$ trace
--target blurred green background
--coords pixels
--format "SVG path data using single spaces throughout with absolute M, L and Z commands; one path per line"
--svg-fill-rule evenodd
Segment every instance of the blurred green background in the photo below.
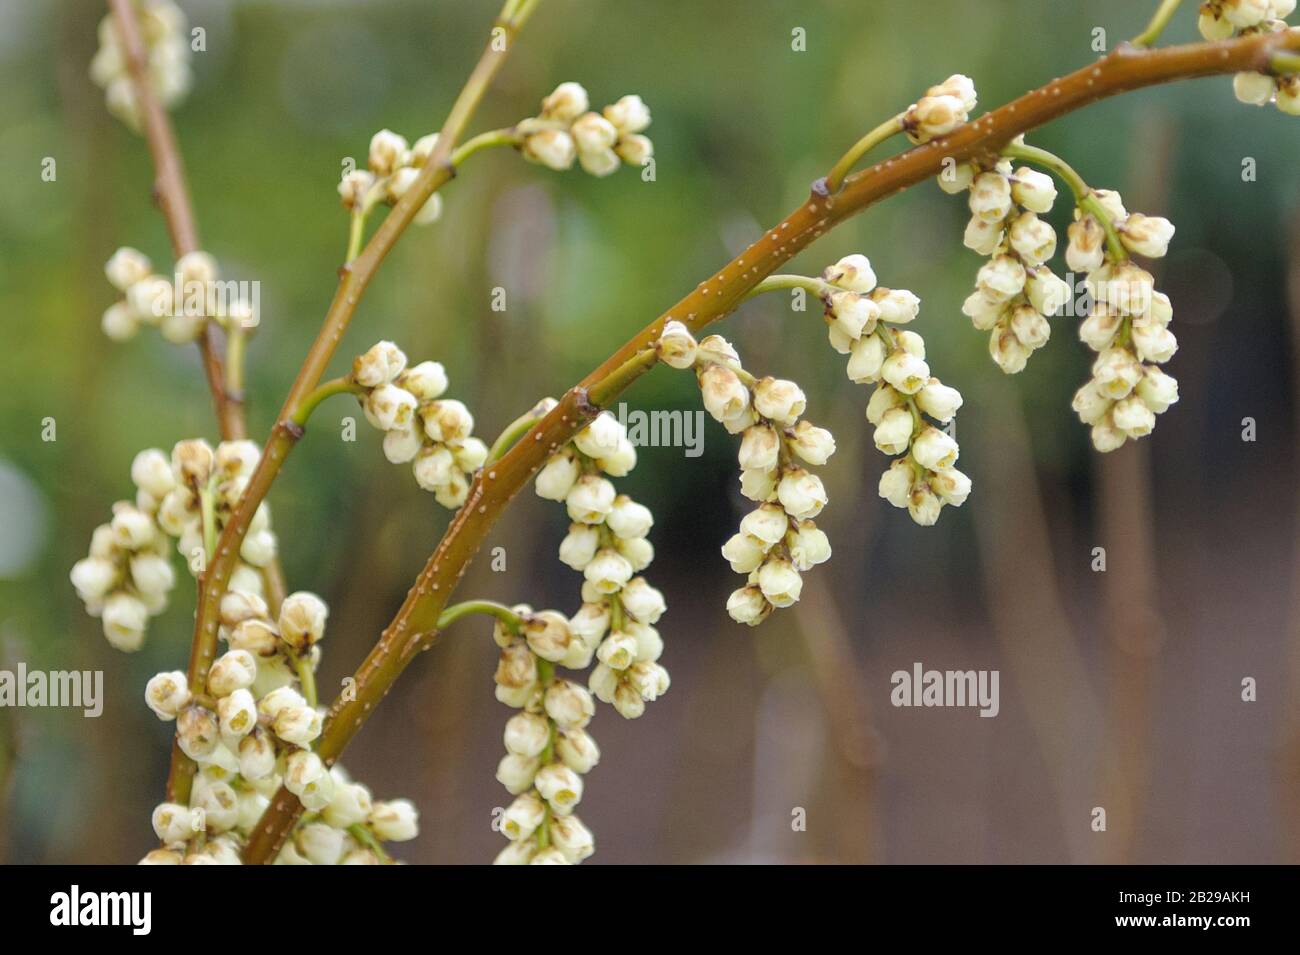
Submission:
M 1182 398 L 1149 439 L 1100 461 L 1068 405 L 1089 361 L 1067 318 L 1021 376 L 1005 380 L 959 309 L 981 260 L 961 246 L 965 202 L 926 184 L 866 212 L 800 255 L 790 271 L 815 272 L 852 250 L 867 253 L 885 285 L 917 291 L 932 368 L 966 395 L 958 432 L 974 495 L 927 530 L 876 498 L 881 457 L 861 413 L 869 393 L 849 382 L 815 312 L 794 313 L 781 295 L 747 305 L 721 326 L 753 370 L 798 379 L 809 393 L 809 418 L 834 430 L 841 449 L 825 470 L 834 561 L 808 575 L 803 601 L 754 632 L 731 623 L 723 606 L 736 581 L 717 552 L 741 515 L 732 439 L 710 420 L 702 458 L 651 447 L 621 486 L 655 510 L 657 559 L 647 575 L 669 598 L 662 629 L 673 689 L 634 724 L 604 708 L 591 728 L 605 755 L 589 779 L 581 814 L 597 835 L 597 861 L 1273 862 L 1297 858 L 1300 613 L 1296 608 L 1296 329 L 1300 327 L 1300 121 L 1235 103 L 1226 77 L 1138 92 L 1057 121 L 1031 139 L 1066 156 L 1094 185 L 1119 188 L 1132 209 L 1171 217 L 1179 231 L 1157 277 L 1174 302 Z M 1097 27 L 1110 45 L 1141 30 L 1156 1 L 930 0 L 544 2 L 482 107 L 476 130 L 513 123 L 562 80 L 582 81 L 598 105 L 636 91 L 652 106 L 657 180 L 550 173 L 502 150 L 476 156 L 447 189 L 444 219 L 405 237 L 368 292 L 335 366 L 382 337 L 445 365 L 486 440 L 539 397 L 565 388 L 804 198 L 810 182 L 863 132 L 954 71 L 974 76 L 985 109 L 1092 60 Z M 0 858 L 12 862 L 133 861 L 150 846 L 149 808 L 161 797 L 170 733 L 142 704 L 148 675 L 185 665 L 193 606 L 184 575 L 142 652 L 127 658 L 110 650 L 66 579 L 113 500 L 130 494 L 129 465 L 138 449 L 217 433 L 195 353 L 147 333 L 122 346 L 102 336 L 98 317 L 114 296 L 101 267 L 120 244 L 169 260 L 145 144 L 110 118 L 86 73 L 102 8 L 90 0 L 0 3 L 0 376 L 0 667 L 103 669 L 107 700 L 98 720 L 68 710 L 0 709 Z M 497 2 L 181 0 L 207 37 L 194 92 L 174 114 L 204 243 L 230 276 L 261 282 L 262 327 L 250 346 L 251 429 L 263 437 L 333 294 L 348 227 L 334 189 L 346 156 L 363 161 L 370 134 L 385 125 L 413 139 L 436 128 L 477 56 Z M 271 498 L 291 588 L 319 591 L 332 605 L 321 684 L 331 696 L 388 621 L 448 519 L 363 424 L 355 444 L 339 440 L 337 421 L 358 411 L 346 398 L 320 412 Z M 488 861 L 501 845 L 490 814 L 509 799 L 493 778 L 508 710 L 492 698 L 493 647 L 484 624 L 460 623 L 414 665 L 344 759 L 382 797 L 409 795 L 422 809 L 422 837 L 398 853 L 411 861 Z M 461 593 L 576 610 L 579 579 L 553 556 L 564 529 L 562 509 L 524 493 L 487 543 L 507 549 L 506 572 L 475 566 Z M 924 666 L 1001 670 L 1001 714 L 891 708 L 889 673 Z M 696 409 L 694 381 L 661 368 L 626 396 L 631 409 Z M 1165 39 L 1195 38 L 1192 1 Z M 1094 806 L 1107 808 L 1107 832 L 1090 831 Z M 1258 702 L 1240 701 L 1245 677 L 1258 680 Z M 1090 570 L 1096 546 L 1107 548 L 1107 573 Z M 506 288 L 508 309 L 491 310 L 492 288 Z M 795 807 L 807 810 L 807 832 L 790 830 Z M 41 181 L 44 158 L 57 160 L 57 181 Z M 1242 442 L 1244 417 L 1257 421 L 1257 441 Z

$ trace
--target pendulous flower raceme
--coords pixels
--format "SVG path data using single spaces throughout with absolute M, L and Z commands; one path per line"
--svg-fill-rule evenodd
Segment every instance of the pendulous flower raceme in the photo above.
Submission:
M 1287 23 L 1286 18 L 1296 10 L 1297 0 L 1208 0 L 1200 6 L 1198 26 L 1202 36 L 1208 40 L 1222 40 L 1237 36 L 1264 33 L 1277 33 L 1297 28 Z M 1233 88 L 1236 98 L 1246 104 L 1264 106 L 1271 102 L 1282 112 L 1292 115 L 1300 115 L 1300 74 L 1290 73 L 1278 76 L 1254 72 L 1240 72 L 1233 78 Z
M 473 473 L 484 464 L 489 450 L 483 441 L 472 435 L 475 420 L 462 401 L 441 398 L 449 385 L 444 366 L 431 360 L 408 367 L 406 355 L 392 342 L 380 341 L 354 360 L 351 379 L 361 390 L 360 399 L 365 416 L 372 425 L 385 432 L 382 451 L 392 464 L 410 464 L 418 486 L 433 493 L 438 503 L 452 510 L 464 503 Z
M 119 650 L 136 650 L 142 645 L 148 618 L 163 612 L 176 577 L 167 555 L 168 538 L 176 538 L 178 550 L 195 578 L 202 574 L 217 534 L 233 514 L 260 455 L 260 448 L 249 440 L 222 442 L 215 450 L 200 438 L 175 444 L 170 457 L 156 448 L 140 452 L 133 461 L 131 475 L 137 489 L 134 502 L 120 501 L 114 505 L 112 520 L 93 531 L 89 556 L 72 567 L 71 579 L 89 614 L 102 618 L 106 639 Z M 240 559 L 231 577 L 231 585 L 261 595 L 264 585 L 259 570 L 275 557 L 278 543 L 270 526 L 269 507 L 261 503 L 240 548 Z
M 636 454 L 622 423 L 602 412 L 538 472 L 534 487 L 540 497 L 564 503 L 572 524 L 558 551 L 561 561 L 584 574 L 581 608 L 570 618 L 552 609 L 535 613 L 525 605 L 514 607 L 515 619 L 497 621 L 493 635 L 502 650 L 495 678 L 497 699 L 521 711 L 506 724 L 506 754 L 498 768 L 497 778 L 516 798 L 502 818 L 501 830 L 512 842 L 496 859 L 497 864 L 577 864 L 594 852 L 593 835 L 573 812 L 584 791 L 582 777 L 599 761 L 599 749 L 585 729 L 596 710 L 593 695 L 630 719 L 642 716 L 646 705 L 667 691 L 670 681 L 666 669 L 657 662 L 664 648 L 655 624 L 667 607 L 662 594 L 638 574 L 650 564 L 654 551 L 646 536 L 654 523 L 648 508 L 617 492 L 605 475 L 624 477 L 635 466 Z M 596 660 L 587 688 L 558 676 L 555 668 L 584 670 Z
M 569 170 L 576 160 L 585 171 L 597 177 L 609 176 L 623 164 L 640 167 L 653 156 L 653 143 L 642 133 L 651 123 L 650 110 L 638 95 L 626 95 L 598 113 L 589 109 L 589 97 L 585 88 L 576 82 L 564 82 L 542 101 L 540 115 L 522 120 L 513 129 L 524 158 L 559 171 Z
M 198 251 L 188 253 L 176 262 L 171 277 L 153 273 L 151 261 L 141 252 L 129 246 L 118 249 L 105 265 L 105 275 L 122 296 L 102 315 L 101 328 L 113 341 L 125 341 L 134 337 L 142 326 L 156 326 L 165 340 L 177 344 L 193 342 L 203 333 L 207 320 L 214 319 L 226 329 L 253 330 L 258 319 L 251 304 L 239 293 L 237 284 L 219 281 L 218 263 L 209 253 Z
M 132 0 L 146 51 L 146 74 L 153 93 L 164 107 L 176 106 L 185 96 L 192 86 L 186 16 L 172 0 Z M 113 15 L 109 14 L 100 21 L 98 31 L 99 46 L 90 64 L 91 79 L 105 91 L 106 103 L 110 112 L 136 133 L 140 131 L 142 119 L 138 98 L 127 65 L 127 56 Z
M 316 670 L 328 615 L 326 604 L 314 594 L 299 591 L 286 597 L 274 619 L 263 597 L 252 591 L 229 589 L 220 602 L 220 638 L 230 648 L 211 665 L 203 695 L 193 694 L 185 672 L 161 672 L 147 682 L 145 702 L 161 721 L 175 721 L 177 746 L 200 767 L 187 804 L 164 802 L 156 807 L 151 820 L 162 846 L 143 857 L 141 864 L 239 864 L 245 840 L 281 785 L 286 786 L 308 810 L 278 854 L 277 864 L 376 864 L 391 861 L 381 843 L 413 839 L 418 833 L 418 813 L 407 799 L 375 803 L 368 788 L 352 780 L 341 766 L 327 767 L 311 748 L 321 732 L 323 711 L 314 704 Z

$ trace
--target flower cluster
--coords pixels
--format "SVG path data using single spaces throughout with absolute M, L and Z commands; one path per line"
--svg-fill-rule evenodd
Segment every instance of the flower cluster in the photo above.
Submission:
M 734 572 L 747 575 L 746 585 L 734 591 L 727 600 L 727 611 L 735 621 L 756 627 L 776 608 L 789 607 L 800 598 L 803 573 L 828 559 L 831 551 L 826 535 L 813 521 L 827 504 L 827 495 L 820 479 L 806 468 L 824 465 L 836 448 L 832 433 L 801 418 L 807 405 L 805 395 L 796 382 L 768 377 L 756 379 L 745 370 L 734 347 L 717 334 L 696 343 L 686 326 L 674 320 L 666 323 L 656 344 L 659 359 L 674 368 L 694 368 L 706 410 L 732 434 L 742 434 L 738 453 L 742 494 L 758 505 L 740 521 L 739 530 L 721 548 Z
M 102 617 L 105 634 L 112 645 L 127 652 L 141 647 L 148 617 L 162 612 L 176 578 L 165 553 L 168 536 L 178 540 L 177 548 L 196 578 L 206 565 L 210 542 L 205 540 L 204 517 L 209 514 L 211 534 L 217 535 L 234 512 L 261 453 L 251 441 L 222 442 L 215 451 L 202 439 L 179 441 L 169 457 L 157 448 L 140 452 L 132 463 L 131 476 L 138 489 L 134 502 L 121 501 L 113 506 L 113 519 L 93 532 L 89 556 L 72 567 L 71 579 L 89 614 Z M 277 553 L 277 540 L 270 526 L 269 511 L 264 501 L 252 520 L 231 579 L 233 586 L 259 593 L 263 586 L 261 576 L 254 568 L 265 566 Z
M 1201 5 L 1198 25 L 1202 36 L 1209 40 L 1221 40 L 1240 35 L 1281 32 L 1292 28 L 1284 19 L 1296 10 L 1297 0 L 1208 0 Z M 1233 86 L 1237 99 L 1244 103 L 1262 106 L 1273 101 L 1281 112 L 1300 116 L 1300 74 L 1289 74 L 1279 77 L 1253 72 L 1241 72 L 1234 77 Z
M 134 0 L 142 38 L 146 48 L 148 80 L 153 93 L 164 107 L 173 107 L 188 93 L 192 85 L 185 13 L 171 0 Z M 108 110 L 134 131 L 140 131 L 142 116 L 134 84 L 127 67 L 127 59 L 113 15 L 109 14 L 100 21 L 98 31 L 99 47 L 91 62 L 90 73 L 92 80 L 105 91 Z
M 651 139 L 641 134 L 652 122 L 649 109 L 638 95 L 625 95 L 599 113 L 589 110 L 589 98 L 586 89 L 576 82 L 564 82 L 542 101 L 540 115 L 519 122 L 514 130 L 525 158 L 555 170 L 569 170 L 576 160 L 586 172 L 599 177 L 610 175 L 623 163 L 640 167 L 654 154 Z
M 113 341 L 125 341 L 135 336 L 142 325 L 156 326 L 167 341 L 177 344 L 193 342 L 201 335 L 208 319 L 213 318 L 227 328 L 237 325 L 246 330 L 255 327 L 257 318 L 250 303 L 239 297 L 228 298 L 229 284 L 218 282 L 218 267 L 214 258 L 206 252 L 196 251 L 184 255 L 175 265 L 172 278 L 153 273 L 150 260 L 141 252 L 129 246 L 118 249 L 105 265 L 105 274 L 111 284 L 121 293 L 121 297 L 104 312 L 101 323 L 103 332 Z
M 1095 191 L 1090 194 L 1107 217 L 1117 241 L 1108 241 L 1107 227 L 1092 214 L 1077 210 L 1065 258 L 1072 271 L 1086 273 L 1091 310 L 1079 329 L 1080 338 L 1098 355 L 1092 367 L 1092 378 L 1075 395 L 1072 405 L 1082 421 L 1092 427 L 1091 438 L 1096 449 L 1105 452 L 1117 449 L 1129 438 L 1140 438 L 1153 430 L 1157 416 L 1178 400 L 1177 381 L 1156 366 L 1167 362 L 1177 350 L 1177 340 L 1168 327 L 1173 312 L 1168 296 L 1155 290 L 1153 276 L 1127 258 L 1129 251 L 1148 257 L 1164 256 L 1175 229 L 1167 219 L 1127 213 L 1117 192 Z
M 903 127 L 911 141 L 919 144 L 926 143 L 937 137 L 950 133 L 968 121 L 969 115 L 977 106 L 977 94 L 972 80 L 966 76 L 957 74 L 950 77 L 941 84 L 930 87 L 922 98 L 908 108 L 902 116 Z
M 824 270 L 822 278 L 827 290 L 823 293 L 832 346 L 850 356 L 846 371 L 853 382 L 877 385 L 866 407 L 866 418 L 875 426 L 874 443 L 886 455 L 907 455 L 894 461 L 879 482 L 879 495 L 898 508 L 906 508 L 918 525 L 933 525 L 945 505 L 961 506 L 971 491 L 970 479 L 954 467 L 959 446 L 949 434 L 926 421 L 926 416 L 945 424 L 952 421 L 963 400 L 961 394 L 929 373 L 922 336 L 900 326 L 910 324 L 919 314 L 920 301 L 912 292 L 878 287 L 876 276 L 867 257 L 854 253 Z
M 438 362 L 426 361 L 407 368 L 407 357 L 394 343 L 382 340 L 354 360 L 352 380 L 364 390 L 360 400 L 365 416 L 372 425 L 384 431 L 383 453 L 394 464 L 411 463 L 414 476 L 420 487 L 433 493 L 438 503 L 450 509 L 458 508 L 466 499 L 473 473 L 484 464 L 489 450 L 483 441 L 472 435 L 474 420 L 466 406 L 458 400 L 441 398 L 449 384 L 444 367 Z
M 166 801 L 155 808 L 151 822 L 163 847 L 144 856 L 144 864 L 239 864 L 242 844 L 282 784 L 295 794 L 312 816 L 298 826 L 276 860 L 283 864 L 374 864 L 388 859 L 379 843 L 412 839 L 418 832 L 416 808 L 408 801 L 374 802 L 368 788 L 349 779 L 341 767 L 327 768 L 311 747 L 322 731 L 322 712 L 303 695 L 301 680 L 316 669 L 329 610 L 315 594 L 300 591 L 285 598 L 274 621 L 267 605 L 257 593 L 232 588 L 220 602 L 220 636 L 230 648 L 210 666 L 204 695 L 193 694 L 185 672 L 161 672 L 147 682 L 145 703 L 163 721 L 175 721 L 177 745 L 199 766 L 187 805 Z
M 990 332 L 989 351 L 995 363 L 1008 375 L 1023 371 L 1032 352 L 1046 344 L 1051 334 L 1049 320 L 1070 298 L 1070 286 L 1046 265 L 1056 251 L 1057 235 L 1049 223 L 1040 217 L 1050 211 L 1058 193 L 1050 176 L 1027 167 L 1014 168 L 1008 159 L 990 166 L 965 164 L 938 178 L 941 188 L 952 194 L 968 189 L 971 214 L 963 244 L 990 259 L 977 273 L 976 288 L 962 307 L 977 330 Z
M 354 214 L 364 216 L 378 203 L 395 204 L 408 192 L 434 152 L 439 136 L 433 133 L 420 137 L 412 147 L 404 137 L 388 129 L 384 129 L 374 134 L 369 145 L 368 170 L 351 170 L 340 179 L 338 190 L 343 206 Z M 418 225 L 428 225 L 441 216 L 442 198 L 436 193 L 428 198 L 412 220 Z

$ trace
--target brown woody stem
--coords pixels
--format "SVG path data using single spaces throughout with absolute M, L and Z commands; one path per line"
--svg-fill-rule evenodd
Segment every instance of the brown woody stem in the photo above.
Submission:
M 510 502 L 548 458 L 599 412 L 600 408 L 654 364 L 654 346 L 666 322 L 676 318 L 696 332 L 729 313 L 761 281 L 830 228 L 878 202 L 941 173 L 945 158 L 960 162 L 977 155 L 997 155 L 1014 137 L 1094 102 L 1123 92 L 1176 80 L 1266 68 L 1276 51 L 1300 49 L 1300 30 L 1153 50 L 1123 45 L 1095 63 L 1037 89 L 941 137 L 848 177 L 840 190 L 831 196 L 822 183 L 804 204 L 648 326 L 566 394 L 557 406 L 498 461 L 484 467 L 398 612 L 356 672 L 354 686 L 334 703 L 316 751 L 332 765 L 410 661 L 435 640 L 437 620 L 487 533 Z M 282 787 L 250 837 L 244 860 L 258 864 L 272 860 L 303 808 L 295 797 Z

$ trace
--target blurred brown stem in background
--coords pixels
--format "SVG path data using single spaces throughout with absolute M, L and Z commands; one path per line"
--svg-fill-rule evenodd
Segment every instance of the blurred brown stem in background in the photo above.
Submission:
M 1297 542 L 1292 559 L 1291 606 L 1288 623 L 1287 646 L 1289 653 L 1282 691 L 1286 694 L 1286 707 L 1283 717 L 1283 737 L 1280 748 L 1280 802 L 1285 834 L 1282 851 L 1282 861 L 1294 864 L 1300 862 L 1300 532 L 1300 494 L 1297 493 L 1294 538 Z M 1292 407 L 1297 438 L 1293 453 L 1300 448 L 1300 213 L 1294 215 L 1289 238 L 1289 265 L 1287 289 L 1290 316 L 1293 400 Z
M 1101 579 L 1104 627 L 1108 638 L 1105 736 L 1101 758 L 1104 769 L 1102 804 L 1107 810 L 1107 829 L 1101 861 L 1114 864 L 1131 863 L 1148 793 L 1158 654 L 1167 632 L 1159 610 L 1150 447 L 1148 442 L 1131 441 L 1118 451 L 1094 457 L 1098 493 L 1100 544 L 1106 549 L 1107 568 Z M 1130 164 L 1136 177 L 1128 194 L 1131 206 L 1157 215 L 1166 207 L 1172 152 L 1178 135 L 1167 118 L 1150 116 L 1135 129 Z M 1150 270 L 1158 275 L 1158 263 L 1151 263 Z

